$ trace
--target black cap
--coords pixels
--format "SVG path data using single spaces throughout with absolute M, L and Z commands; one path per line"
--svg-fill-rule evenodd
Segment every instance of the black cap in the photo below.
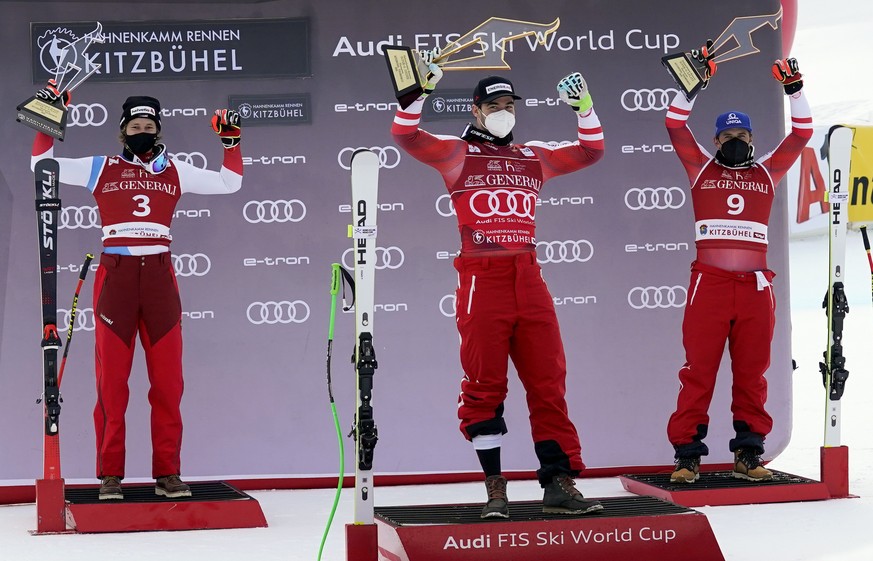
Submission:
M 159 132 L 161 128 L 160 115 L 161 111 L 160 102 L 155 98 L 147 96 L 132 96 L 127 98 L 122 107 L 123 110 L 120 125 L 123 130 L 129 122 L 136 118 L 147 118 L 154 121 Z
M 517 100 L 522 98 L 516 94 L 512 84 L 508 79 L 497 76 L 492 76 L 481 79 L 473 91 L 473 104 L 478 105 L 489 102 L 497 98 L 504 96 L 509 96 Z

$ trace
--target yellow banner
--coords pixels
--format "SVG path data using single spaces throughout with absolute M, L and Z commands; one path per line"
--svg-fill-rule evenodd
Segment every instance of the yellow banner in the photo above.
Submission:
M 850 191 L 849 222 L 858 223 L 873 222 L 873 174 L 873 127 L 855 126 L 853 142 L 851 153 L 850 176 L 851 176 Z

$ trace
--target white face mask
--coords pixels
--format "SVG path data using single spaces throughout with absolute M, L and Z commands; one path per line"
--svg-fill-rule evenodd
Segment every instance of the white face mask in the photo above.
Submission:
M 498 138 L 502 138 L 508 135 L 514 127 L 515 121 L 515 115 L 505 110 L 501 110 L 486 115 L 484 119 L 484 126 L 491 134 Z

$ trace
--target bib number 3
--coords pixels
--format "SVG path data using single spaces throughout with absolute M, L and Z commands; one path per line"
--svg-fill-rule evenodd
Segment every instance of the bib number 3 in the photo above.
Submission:
M 137 204 L 137 208 L 131 213 L 135 216 L 140 217 L 148 216 L 151 212 L 149 205 L 150 200 L 148 196 L 144 195 L 137 195 L 132 198 Z

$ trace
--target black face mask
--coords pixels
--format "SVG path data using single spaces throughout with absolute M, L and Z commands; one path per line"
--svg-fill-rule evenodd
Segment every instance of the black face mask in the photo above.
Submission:
M 727 166 L 734 167 L 749 165 L 752 161 L 754 149 L 752 145 L 738 138 L 733 138 L 722 143 L 720 148 L 716 155 L 717 160 Z
M 133 135 L 125 136 L 125 146 L 133 153 L 139 155 L 145 154 L 153 150 L 156 143 L 157 137 L 157 133 L 144 133 L 146 132 Z

